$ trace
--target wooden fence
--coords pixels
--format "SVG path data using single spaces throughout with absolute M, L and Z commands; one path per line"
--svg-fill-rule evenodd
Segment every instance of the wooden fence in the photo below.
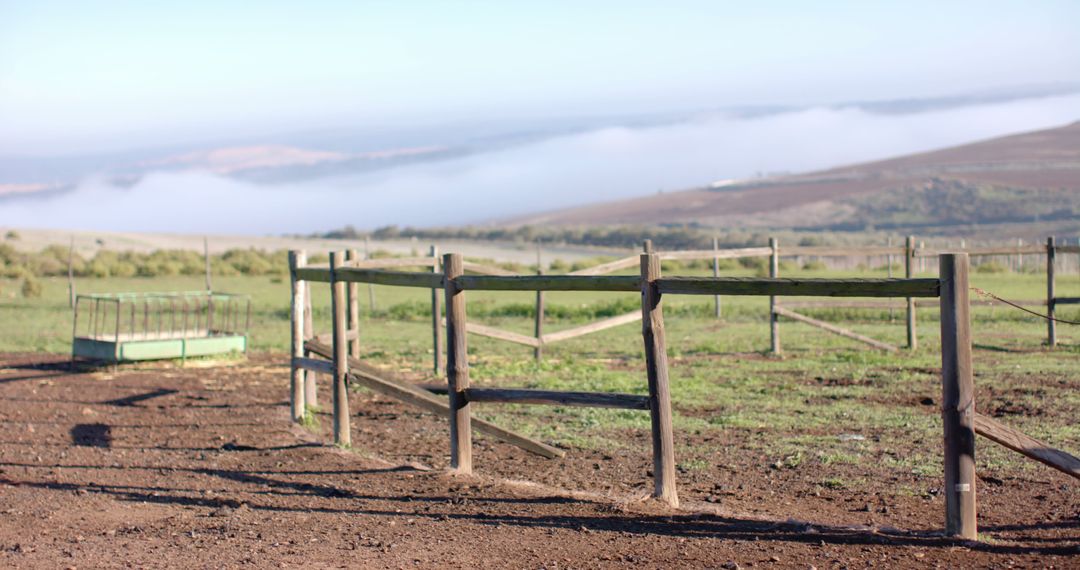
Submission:
M 982 257 L 1046 255 L 1047 296 L 1045 300 L 1015 300 L 1018 305 L 1042 305 L 1047 307 L 1047 346 L 1057 346 L 1055 310 L 1058 305 L 1080 304 L 1080 297 L 1057 297 L 1055 291 L 1055 271 L 1057 254 L 1080 253 L 1080 245 L 1068 246 L 1056 245 L 1053 237 L 1048 238 L 1045 245 L 1037 244 L 966 248 L 962 240 L 960 249 L 929 249 L 917 246 L 914 236 L 907 236 L 904 247 L 797 247 L 780 249 L 775 239 L 770 239 L 770 246 L 776 250 L 771 256 L 770 277 L 779 277 L 778 259 L 782 257 L 856 257 L 886 256 L 891 275 L 892 256 L 903 256 L 905 277 L 910 278 L 916 274 L 914 261 L 954 253 L 965 253 L 969 258 Z M 778 317 L 783 317 L 861 342 L 882 350 L 897 352 L 898 347 L 810 317 L 792 310 L 796 308 L 825 307 L 874 308 L 892 308 L 892 305 L 878 302 L 866 303 L 815 301 L 781 307 L 771 298 L 771 352 L 780 353 Z M 907 349 L 914 350 L 918 347 L 917 326 L 917 307 L 921 305 L 916 299 L 908 297 L 906 301 L 906 317 Z M 995 305 L 995 300 L 972 301 L 971 305 Z
M 345 252 L 332 252 L 330 267 L 306 267 L 303 251 L 289 253 L 293 299 L 291 404 L 293 420 L 301 420 L 305 414 L 307 371 L 333 376 L 335 443 L 350 445 L 347 380 L 449 418 L 450 467 L 462 473 L 472 473 L 472 432 L 474 428 L 549 458 L 564 455 L 564 451 L 472 417 L 472 405 L 492 402 L 603 407 L 649 411 L 651 423 L 654 484 L 653 496 L 677 507 L 673 429 L 662 300 L 665 295 L 741 295 L 777 297 L 809 296 L 891 298 L 939 298 L 942 345 L 942 404 L 947 534 L 975 540 L 976 536 L 974 449 L 976 433 L 1080 479 L 1080 460 L 975 412 L 967 253 L 940 253 L 938 278 L 860 279 L 806 279 L 707 277 L 662 277 L 660 253 L 643 253 L 639 258 L 639 275 L 491 275 L 465 274 L 469 263 L 456 253 L 443 256 L 442 273 L 406 272 L 372 268 L 373 263 L 348 262 Z M 645 350 L 647 395 L 474 387 L 469 380 L 466 299 L 467 291 L 600 291 L 641 293 L 642 338 Z M 358 332 L 349 316 L 350 286 L 363 283 L 442 290 L 446 306 L 446 328 L 448 401 L 442 401 L 423 388 L 367 366 L 352 352 Z M 333 333 L 330 347 L 310 333 L 304 291 L 313 282 L 330 283 L 332 294 Z M 776 266 L 777 248 L 774 241 L 768 252 Z M 418 260 L 394 262 L 400 267 Z

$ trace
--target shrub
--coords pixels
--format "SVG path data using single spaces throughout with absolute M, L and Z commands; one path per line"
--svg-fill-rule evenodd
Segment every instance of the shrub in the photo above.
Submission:
M 975 273 L 986 274 L 997 274 L 1006 272 L 1007 268 L 1002 264 L 996 261 L 991 261 L 978 264 L 975 268 Z
M 32 276 L 28 276 L 24 278 L 21 290 L 22 296 L 25 298 L 39 298 L 42 294 L 42 286 L 40 282 Z

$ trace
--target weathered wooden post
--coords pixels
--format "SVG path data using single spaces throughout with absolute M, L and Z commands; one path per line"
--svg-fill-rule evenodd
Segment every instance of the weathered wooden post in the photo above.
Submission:
M 679 505 L 676 487 L 672 418 L 664 326 L 660 294 L 657 281 L 661 276 L 661 265 L 659 256 L 654 253 L 643 253 L 641 257 L 642 331 L 644 342 L 648 383 L 653 451 L 654 496 L 674 507 Z
M 1017 238 L 1017 272 L 1021 272 L 1024 268 L 1024 256 L 1022 251 L 1023 245 L 1023 238 Z
M 208 334 L 213 334 L 214 310 L 214 298 L 212 294 L 211 267 L 210 256 L 208 242 L 208 238 L 204 235 L 204 251 L 205 273 L 205 286 L 207 294 L 207 328 Z
M 653 244 L 651 239 L 644 239 L 643 242 L 643 253 L 653 253 Z
M 304 369 L 298 366 L 294 359 L 305 357 L 304 346 L 304 330 L 305 324 L 304 305 L 305 289 L 307 285 L 305 281 L 298 279 L 296 272 L 297 268 L 306 265 L 306 253 L 301 250 L 291 250 L 288 254 L 291 290 L 291 355 L 290 370 L 291 374 L 290 388 L 291 418 L 297 422 L 302 421 L 305 413 Z
M 376 309 L 376 300 L 374 288 L 374 284 L 368 282 L 369 310 L 371 315 L 375 314 Z M 365 236 L 364 243 L 365 259 L 370 261 L 371 257 L 370 240 L 369 236 Z
M 906 313 L 907 345 L 909 349 L 913 351 L 917 349 L 916 316 L 916 310 L 915 299 L 911 297 L 906 297 Z M 907 236 L 905 243 L 905 277 L 909 279 L 913 277 L 913 267 L 915 252 L 915 241 L 913 236 Z
M 719 246 L 719 241 L 717 237 L 713 237 L 713 249 L 714 253 L 713 264 L 713 277 L 715 278 L 719 277 L 719 267 L 720 259 L 718 254 Z M 722 315 L 721 295 L 717 294 L 714 298 L 715 310 L 715 318 L 720 319 Z
M 770 349 L 773 354 L 780 354 L 781 350 L 779 331 L 779 317 L 776 312 L 777 302 L 776 296 L 769 296 L 770 345 Z M 779 261 L 778 242 L 776 238 L 769 238 L 769 246 L 771 250 L 770 256 L 769 275 L 770 278 L 778 278 L 779 268 Z
M 349 282 L 347 285 L 347 299 L 348 307 L 347 330 L 349 349 L 349 355 L 355 358 L 360 358 L 359 317 L 359 284 L 355 282 Z M 349 249 L 346 253 L 346 262 L 354 262 L 359 260 L 359 255 L 357 249 Z
M 1053 347 L 1057 346 L 1055 312 L 1056 312 L 1055 267 L 1056 256 L 1055 245 L 1055 238 L 1052 236 L 1047 238 L 1047 243 L 1046 247 L 1047 251 L 1047 312 L 1049 319 L 1047 319 L 1048 334 L 1047 343 L 1049 347 Z
M 543 322 L 546 310 L 545 305 L 545 296 L 543 290 L 536 290 L 536 297 L 534 331 L 534 335 L 538 343 L 534 348 L 534 358 L 537 362 L 541 361 L 543 354 L 543 349 L 541 341 L 543 330 Z M 542 252 L 540 241 L 536 241 L 536 253 L 537 275 L 543 275 Z
M 887 278 L 893 278 L 893 267 L 892 267 L 894 258 L 891 249 L 893 246 L 893 239 L 891 235 L 887 239 L 887 246 L 890 251 L 886 256 L 887 274 Z M 889 307 L 889 318 L 890 322 L 894 322 L 894 313 L 893 304 L 890 298 Z
M 310 284 L 306 284 L 303 290 L 304 294 L 304 304 L 303 313 L 304 323 L 303 336 L 305 342 L 314 338 L 314 330 L 312 300 L 312 288 Z M 305 407 L 310 408 L 316 408 L 318 405 L 318 390 L 317 386 L 318 374 L 314 371 L 310 370 L 306 370 L 304 374 L 304 399 Z M 310 353 L 305 356 L 311 357 Z
M 70 242 L 69 250 L 68 267 L 69 305 L 73 310 L 75 308 L 76 294 L 73 271 L 73 262 L 75 243 L 74 237 L 72 235 Z
M 472 473 L 472 459 L 471 408 L 463 393 L 469 386 L 469 379 L 466 322 L 466 302 L 465 293 L 457 288 L 456 278 L 464 274 L 463 261 L 461 254 L 446 254 L 443 259 L 446 308 L 447 373 L 450 413 L 450 438 L 451 468 L 463 473 Z
M 208 293 L 212 292 L 211 269 L 211 262 L 208 243 L 208 238 L 204 235 L 204 252 L 205 274 L 205 286 Z
M 335 444 L 345 447 L 351 446 L 350 416 L 347 390 L 348 352 L 345 283 L 338 280 L 337 270 L 344 265 L 344 252 L 330 252 L 330 274 L 332 314 L 334 382 L 333 387 L 333 420 L 335 439 Z
M 944 428 L 944 455 L 947 534 L 973 540 L 977 538 L 975 471 L 975 434 L 974 425 L 975 417 L 968 275 L 969 267 L 967 254 L 941 254 L 939 259 L 942 363 L 942 412 Z
M 431 291 L 433 346 L 433 371 L 436 376 L 440 376 L 443 369 L 443 340 L 442 317 L 442 302 L 443 292 L 436 288 L 432 288 Z M 432 273 L 439 273 L 440 269 L 438 247 L 434 244 L 430 246 L 429 254 L 432 258 L 432 265 L 431 269 Z

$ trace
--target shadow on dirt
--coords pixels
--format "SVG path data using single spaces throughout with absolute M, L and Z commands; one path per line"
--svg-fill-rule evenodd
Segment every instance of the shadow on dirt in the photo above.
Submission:
M 133 406 L 138 403 L 155 398 L 176 394 L 180 391 L 171 389 L 160 388 L 146 393 L 129 396 L 122 398 L 100 402 L 104 405 L 121 406 Z
M 930 548 L 966 548 L 987 553 L 1016 554 L 1071 555 L 1078 552 L 1072 538 L 1039 541 L 1026 536 L 1027 545 L 960 541 L 929 532 L 912 532 L 899 529 L 820 525 L 796 521 L 776 522 L 744 519 L 706 514 L 644 515 L 616 513 L 596 516 L 518 515 L 461 512 L 454 507 L 464 500 L 474 504 L 493 503 L 512 503 L 521 504 L 590 502 L 558 497 L 516 498 L 486 497 L 366 495 L 331 486 L 275 479 L 261 474 L 319 474 L 323 472 L 264 472 L 195 468 L 180 468 L 175 470 L 218 477 L 257 488 L 237 491 L 250 496 L 303 496 L 342 499 L 344 504 L 334 508 L 316 505 L 285 506 L 226 498 L 181 495 L 181 490 L 120 485 L 17 481 L 0 478 L 1 483 L 67 492 L 104 493 L 120 500 L 217 509 L 247 508 L 256 511 L 346 514 L 396 518 L 426 518 L 437 521 L 454 520 L 484 525 L 570 530 L 580 532 L 609 532 L 642 535 L 660 535 L 681 538 L 708 538 L 749 542 L 764 541 L 833 545 L 885 545 Z M 1036 531 L 1049 528 L 1080 528 L 1080 521 L 1061 521 L 1045 524 L 984 527 L 985 531 Z M 419 509 L 364 508 L 355 501 L 429 504 Z M 53 465 L 2 463 L 3 466 L 76 469 L 109 469 L 101 466 Z M 414 470 L 408 466 L 383 469 L 351 470 L 354 474 L 383 474 Z M 136 466 L 125 469 L 170 469 L 166 467 Z M 1033 547 L 1029 542 L 1044 543 Z
M 98 423 L 92 424 L 78 424 L 72 427 L 70 431 L 72 442 L 77 446 L 89 447 L 110 448 L 112 443 L 111 429 L 109 425 Z

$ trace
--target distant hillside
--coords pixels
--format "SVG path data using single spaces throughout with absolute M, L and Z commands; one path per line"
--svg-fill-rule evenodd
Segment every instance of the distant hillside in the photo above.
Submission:
M 533 215 L 508 221 L 508 225 L 545 224 L 583 226 L 632 224 L 698 224 L 731 227 L 760 227 L 822 230 L 915 229 L 926 231 L 954 226 L 1080 220 L 1080 121 L 1063 127 L 1003 137 L 935 151 L 804 174 L 762 179 L 717 182 L 710 186 Z

